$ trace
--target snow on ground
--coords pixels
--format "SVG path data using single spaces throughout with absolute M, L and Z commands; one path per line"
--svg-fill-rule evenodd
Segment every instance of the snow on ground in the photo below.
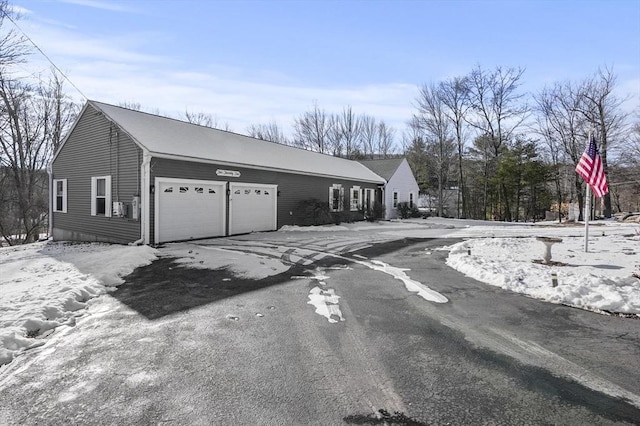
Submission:
M 583 228 L 578 226 L 557 226 L 553 224 L 515 224 L 431 218 L 427 220 L 358 223 L 317 227 L 282 227 L 283 235 L 311 232 L 364 233 L 383 235 L 385 240 L 406 237 L 420 238 L 435 237 L 463 238 L 467 240 L 446 248 L 450 253 L 447 261 L 450 266 L 476 279 L 533 297 L 592 310 L 640 314 L 640 280 L 632 275 L 640 272 L 640 229 L 639 225 L 602 222 L 592 225 L 589 253 L 584 253 Z M 84 314 L 86 307 L 95 297 L 106 293 L 137 267 L 148 264 L 160 254 L 148 245 L 139 247 L 102 244 L 78 244 L 42 242 L 28 245 L 0 249 L 0 366 L 9 362 L 21 351 L 44 344 L 46 336 L 55 329 L 73 326 L 77 317 Z M 163 249 L 163 255 L 177 257 L 185 266 L 215 269 L 225 267 L 246 278 L 259 278 L 287 271 L 288 267 L 280 261 L 281 253 L 278 247 L 259 241 L 274 238 L 272 233 L 248 235 L 251 241 L 235 241 L 249 245 L 260 252 L 245 254 L 196 242 L 171 244 Z M 417 285 L 410 277 L 410 272 L 372 260 L 364 265 L 391 274 L 427 300 L 446 303 L 446 298 Z M 551 259 L 566 266 L 546 266 L 533 261 L 542 258 L 544 247 L 534 236 L 562 237 L 563 241 L 553 246 Z M 339 308 L 333 295 L 319 293 L 310 296 L 314 304 L 323 303 L 332 314 Z M 558 286 L 552 287 L 551 275 L 557 273 Z
M 107 292 L 109 288 L 123 282 L 122 277 L 128 275 L 138 266 L 147 264 L 156 258 L 155 250 L 147 246 L 136 247 L 102 244 L 78 244 L 41 242 L 32 244 L 0 249 L 0 365 L 8 363 L 21 351 L 44 344 L 46 340 L 33 338 L 45 335 L 58 327 L 75 325 L 76 318 L 83 314 L 88 301 Z
M 219 269 L 226 268 L 233 272 L 236 276 L 251 279 L 259 279 L 287 271 L 290 267 L 277 259 L 271 258 L 258 254 L 248 254 L 213 246 L 208 246 L 194 242 L 192 243 L 177 243 L 167 244 L 165 250 L 163 250 L 163 255 L 175 257 L 177 262 L 183 266 L 190 268 L 207 269 Z
M 562 242 L 554 244 L 551 251 L 552 256 L 550 265 L 533 262 L 543 258 L 544 244 L 533 237 L 481 238 L 471 239 L 451 246 L 447 264 L 468 276 L 483 282 L 554 303 L 560 303 L 588 310 L 632 314 L 640 314 L 640 279 L 632 275 L 640 272 L 640 235 L 630 234 L 618 234 L 608 235 L 589 236 L 588 252 L 584 251 L 584 237 L 563 237 Z M 553 287 L 553 273 L 557 278 L 557 286 Z
M 345 227 L 352 232 L 377 230 L 386 236 L 418 238 L 464 238 L 463 242 L 443 248 L 450 251 L 447 261 L 449 266 L 477 280 L 515 292 L 554 303 L 559 303 L 597 312 L 635 314 L 640 318 L 640 241 L 640 228 L 639 224 L 610 221 L 591 222 L 589 227 L 588 252 L 584 250 L 584 224 L 559 224 L 555 222 L 521 223 L 431 218 L 402 221 L 345 224 L 340 226 L 329 225 L 323 227 L 325 231 L 343 231 Z M 546 246 L 534 237 L 551 237 L 562 238 L 562 242 L 552 246 L 552 266 L 534 262 L 542 260 Z M 557 275 L 557 286 L 553 288 L 552 273 Z

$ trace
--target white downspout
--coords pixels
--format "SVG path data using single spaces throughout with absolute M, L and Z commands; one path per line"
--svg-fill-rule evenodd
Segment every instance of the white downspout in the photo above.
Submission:
M 49 212 L 48 223 L 48 239 L 52 238 L 53 222 L 53 180 L 52 163 L 47 166 L 48 179 L 49 183 L 48 192 L 48 208 Z
M 151 156 L 148 151 L 144 150 L 143 153 L 143 160 L 141 164 L 140 175 L 140 180 L 141 184 L 140 189 L 140 204 L 141 238 L 138 240 L 129 244 L 131 245 L 150 244 L 149 233 L 150 229 L 149 216 L 150 207 L 149 198 L 150 164 L 151 160 Z

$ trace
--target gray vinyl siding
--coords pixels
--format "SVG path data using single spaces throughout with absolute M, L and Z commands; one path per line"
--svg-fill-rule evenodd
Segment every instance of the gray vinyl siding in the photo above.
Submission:
M 278 185 L 277 212 L 277 227 L 279 228 L 285 225 L 306 225 L 310 223 L 309 218 L 301 215 L 298 206 L 300 201 L 315 198 L 328 205 L 329 188 L 334 184 L 342 184 L 345 191 L 344 212 L 353 220 L 363 220 L 362 215 L 358 212 L 349 212 L 349 202 L 350 190 L 352 186 L 359 186 L 363 189 L 365 188 L 378 189 L 376 184 L 341 179 L 337 179 L 247 168 L 233 167 L 213 164 L 153 158 L 151 162 L 151 185 L 157 177 L 208 180 L 234 182 L 240 182 Z M 240 177 L 236 178 L 216 175 L 217 169 L 240 171 Z M 153 203 L 151 203 L 150 219 L 151 223 L 150 236 L 154 236 L 154 219 L 155 213 Z
M 53 212 L 54 238 L 85 241 L 89 240 L 122 243 L 132 242 L 140 238 L 140 221 L 132 219 L 131 204 L 134 196 L 140 193 L 139 182 L 142 151 L 126 134 L 111 123 L 100 113 L 88 105 L 52 164 L 53 179 L 67 179 L 67 213 Z M 127 205 L 127 217 L 115 217 L 91 216 L 91 176 L 111 176 L 111 202 L 122 201 Z

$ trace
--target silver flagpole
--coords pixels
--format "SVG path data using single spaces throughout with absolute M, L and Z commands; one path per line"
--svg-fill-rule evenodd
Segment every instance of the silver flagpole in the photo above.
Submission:
M 589 225 L 589 221 L 591 208 L 590 203 L 591 205 L 590 188 L 588 183 L 586 186 L 586 191 L 584 211 L 585 231 L 584 245 L 584 249 L 585 253 L 588 252 Z
M 590 203 L 591 205 L 590 194 L 590 187 L 588 182 L 586 182 L 586 190 L 584 210 L 585 233 L 584 244 L 584 250 L 586 254 L 588 251 L 588 243 L 589 225 L 589 221 L 591 208 Z M 588 133 L 588 142 L 589 146 L 591 142 L 591 128 Z

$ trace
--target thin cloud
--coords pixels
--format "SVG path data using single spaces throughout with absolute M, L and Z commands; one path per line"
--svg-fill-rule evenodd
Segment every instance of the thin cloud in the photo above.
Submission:
M 354 88 L 323 88 L 259 83 L 247 80 L 221 78 L 217 76 L 191 72 L 158 71 L 134 73 L 124 67 L 100 63 L 93 66 L 85 66 L 80 73 L 76 72 L 72 77 L 89 98 L 115 104 L 128 100 L 136 102 L 151 110 L 177 118 L 182 117 L 185 110 L 208 113 L 217 118 L 219 122 L 228 123 L 233 130 L 242 133 L 251 124 L 277 121 L 284 127 L 289 127 L 295 118 L 310 108 L 315 100 L 329 113 L 337 113 L 349 104 L 357 114 L 369 114 L 400 130 L 412 112 L 410 101 L 418 91 L 412 85 L 394 84 L 371 85 Z
M 119 12 L 132 12 L 136 10 L 130 7 L 128 2 L 125 6 L 125 4 L 121 3 L 106 2 L 94 0 L 59 0 L 60 3 L 64 3 L 87 7 L 104 10 Z

